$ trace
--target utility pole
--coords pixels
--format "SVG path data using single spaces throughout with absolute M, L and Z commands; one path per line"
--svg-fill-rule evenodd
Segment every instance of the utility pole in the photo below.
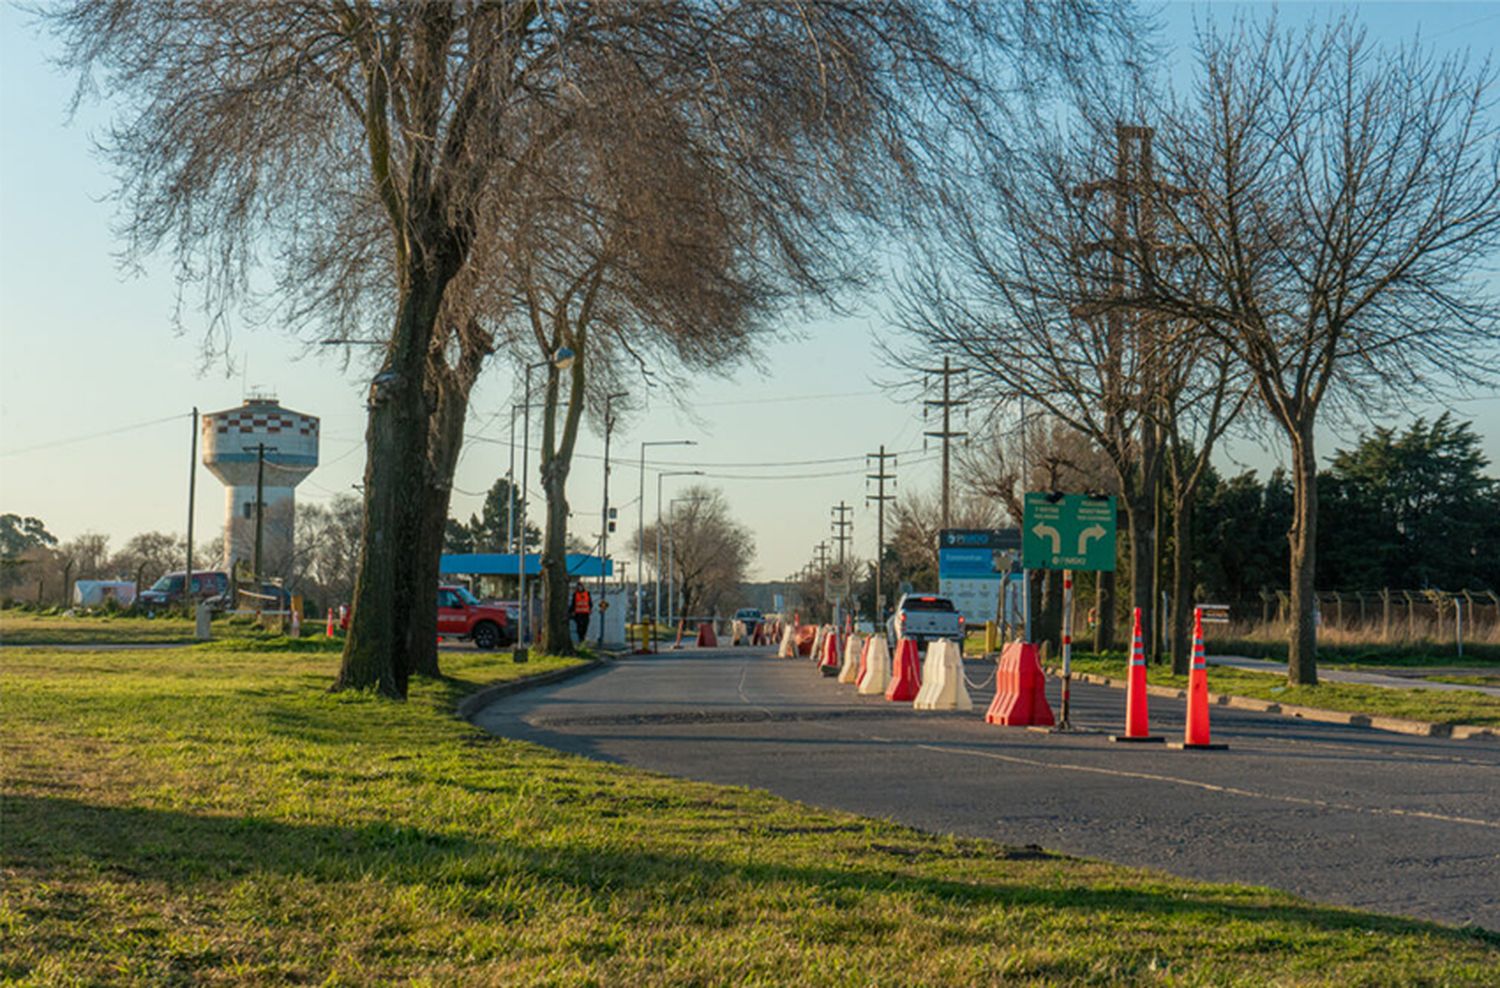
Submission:
M 883 578 L 883 526 L 884 506 L 886 501 L 894 500 L 895 495 L 885 493 L 888 480 L 895 488 L 895 474 L 886 472 L 886 460 L 890 459 L 892 467 L 896 465 L 896 454 L 888 454 L 883 443 L 877 453 L 866 454 L 867 470 L 871 459 L 875 460 L 877 474 L 867 474 L 867 487 L 870 480 L 876 481 L 877 493 L 873 495 L 867 493 L 864 498 L 867 504 L 872 501 L 877 504 L 877 536 L 875 613 L 873 618 L 878 629 L 883 621 L 885 601 Z
M 1121 392 L 1126 346 L 1126 310 L 1121 304 L 1127 286 L 1126 257 L 1130 250 L 1171 257 L 1176 251 L 1156 239 L 1152 196 L 1144 194 L 1148 189 L 1178 196 L 1186 193 L 1153 178 L 1152 127 L 1116 124 L 1115 176 L 1079 185 L 1072 194 L 1087 198 L 1100 191 L 1113 197 L 1109 240 L 1079 246 L 1080 253 L 1111 251 L 1111 266 L 1107 288 L 1106 421 L 1115 420 L 1115 431 L 1123 431 L 1119 419 L 1129 403 L 1139 412 L 1141 488 L 1138 492 L 1125 491 L 1136 533 L 1147 530 L 1138 515 L 1143 507 L 1151 511 L 1151 557 L 1148 575 L 1132 569 L 1133 578 L 1148 577 L 1149 588 L 1131 588 L 1142 608 L 1148 658 L 1154 662 L 1160 660 L 1163 626 L 1160 565 L 1163 473 L 1161 459 L 1164 440 L 1157 405 L 1161 398 L 1160 359 L 1155 340 L 1148 339 L 1143 323 L 1138 320 L 1130 341 L 1136 353 L 1138 395 L 1134 398 Z M 1109 648 L 1113 629 L 1103 633 L 1113 609 L 1112 579 L 1100 574 L 1098 608 L 1100 633 L 1096 635 L 1096 648 Z M 1133 202 L 1135 207 L 1136 237 L 1128 236 Z
M 952 368 L 950 357 L 944 357 L 943 367 L 939 369 L 928 369 L 924 373 L 940 375 L 942 379 L 942 398 L 924 400 L 924 414 L 928 407 L 942 408 L 942 429 L 938 431 L 925 431 L 924 436 L 942 439 L 941 527 L 945 529 L 950 526 L 950 439 L 965 437 L 967 432 L 954 432 L 951 428 L 951 408 L 967 405 L 966 401 L 951 399 L 951 380 L 953 376 L 966 373 L 965 368 Z
M 253 569 L 254 594 L 261 594 L 263 517 L 264 513 L 263 486 L 265 455 L 267 451 L 275 452 L 277 448 L 261 442 L 257 444 L 257 465 Z
M 199 423 L 199 410 L 195 405 L 192 410 L 192 427 L 189 478 L 189 490 L 186 547 L 186 571 L 184 591 L 184 598 L 190 603 L 194 601 L 192 586 L 193 575 L 194 519 L 198 429 Z
M 838 545 L 838 562 L 834 617 L 836 627 L 842 623 L 843 587 L 849 580 L 846 558 L 846 547 L 851 538 L 848 532 L 853 523 L 847 517 L 852 508 L 842 501 L 831 510 L 835 517 L 832 526 L 835 531 L 834 540 Z
M 615 398 L 624 398 L 628 393 L 621 391 L 607 394 L 605 400 L 604 423 L 603 484 L 603 499 L 600 556 L 601 561 L 599 579 L 599 603 L 594 606 L 599 615 L 599 625 L 597 643 L 602 650 L 604 640 L 605 617 L 604 608 L 606 588 L 606 578 L 605 571 L 608 565 L 608 536 L 612 522 L 609 499 L 610 455 L 611 436 L 614 423 L 612 404 Z

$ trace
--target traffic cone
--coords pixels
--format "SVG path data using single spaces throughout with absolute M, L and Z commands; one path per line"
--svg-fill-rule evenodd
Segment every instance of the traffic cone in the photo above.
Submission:
M 1170 747 L 1188 750 L 1223 750 L 1228 748 L 1228 744 L 1212 743 L 1210 733 L 1209 703 L 1206 676 L 1206 661 L 1202 625 L 1202 608 L 1194 608 L 1194 632 L 1192 666 L 1190 672 L 1184 742 L 1180 745 L 1174 744 Z
M 837 676 L 840 668 L 841 650 L 840 636 L 836 628 L 830 626 L 824 641 L 823 652 L 819 667 L 821 674 L 827 677 Z
M 915 640 L 900 638 L 892 664 L 892 678 L 886 689 L 885 696 L 888 701 L 913 701 L 920 690 L 921 680 L 918 649 Z
M 327 609 L 327 619 L 325 633 L 326 638 L 334 638 L 334 613 L 331 607 Z
M 1134 613 L 1132 650 L 1130 661 L 1127 695 L 1126 729 L 1124 735 L 1112 735 L 1111 740 L 1116 742 L 1159 743 L 1163 741 L 1162 737 L 1149 735 L 1148 724 L 1147 681 L 1140 608 L 1135 608 Z

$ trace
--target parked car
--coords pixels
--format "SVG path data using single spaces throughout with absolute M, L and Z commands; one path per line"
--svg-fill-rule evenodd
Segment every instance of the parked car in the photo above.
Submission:
M 185 593 L 186 577 L 185 570 L 165 574 L 149 588 L 139 593 L 136 599 L 137 606 L 150 610 L 186 605 L 190 595 Z M 191 586 L 190 599 L 211 602 L 227 593 L 229 585 L 228 573 L 220 571 L 194 571 Z
M 471 639 L 478 648 L 495 649 L 514 642 L 513 624 L 505 608 L 496 604 L 485 604 L 462 586 L 445 585 L 438 588 L 437 633 L 444 638 Z
M 734 614 L 734 620 L 745 624 L 747 634 L 754 635 L 757 627 L 765 621 L 762 610 L 754 608 L 741 608 Z
M 930 594 L 905 594 L 898 602 L 889 623 L 889 630 L 892 642 L 902 637 L 914 640 L 919 647 L 936 640 L 947 639 L 955 641 L 962 653 L 966 632 L 965 619 L 956 609 L 950 599 Z

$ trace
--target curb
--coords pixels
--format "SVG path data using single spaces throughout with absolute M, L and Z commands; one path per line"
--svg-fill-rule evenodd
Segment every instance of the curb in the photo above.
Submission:
M 1476 725 L 1461 725 L 1411 720 L 1381 715 L 1329 710 L 1219 693 L 1208 692 L 1210 703 L 1232 708 L 1280 715 L 1319 722 L 1359 727 L 1409 735 L 1464 740 L 1479 738 L 1500 738 L 1500 728 Z M 1089 673 L 1073 673 L 1072 678 L 1082 682 L 1125 690 L 1127 682 Z M 1156 685 L 1147 685 L 1147 695 L 1176 699 L 1186 699 L 1186 689 Z M 1055 678 L 1060 676 L 1060 669 L 1050 666 L 1046 672 Z
M 484 687 L 460 700 L 456 707 L 457 716 L 470 722 L 476 714 L 496 700 L 519 692 L 573 678 L 595 670 L 607 664 L 608 659 L 596 658 L 588 662 L 550 671 L 536 675 L 497 683 Z

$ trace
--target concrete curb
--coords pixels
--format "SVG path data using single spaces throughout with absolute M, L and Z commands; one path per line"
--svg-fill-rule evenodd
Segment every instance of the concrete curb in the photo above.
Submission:
M 1500 738 L 1500 729 L 1477 725 L 1456 725 L 1350 712 L 1329 710 L 1225 694 L 1209 692 L 1210 703 L 1238 709 L 1277 714 L 1313 721 L 1359 727 L 1409 735 L 1466 740 L 1477 738 Z M 1072 678 L 1082 682 L 1118 689 L 1126 689 L 1127 681 L 1088 673 L 1074 673 Z M 1178 699 L 1186 699 L 1186 690 L 1174 687 L 1147 685 L 1147 695 Z M 1053 678 L 1060 676 L 1060 668 L 1050 667 L 1046 670 Z
M 532 676 L 496 683 L 481 689 L 460 700 L 456 707 L 457 715 L 470 722 L 476 714 L 496 700 L 529 689 L 562 681 L 591 672 L 607 664 L 608 660 L 600 657 L 578 665 L 552 670 Z

